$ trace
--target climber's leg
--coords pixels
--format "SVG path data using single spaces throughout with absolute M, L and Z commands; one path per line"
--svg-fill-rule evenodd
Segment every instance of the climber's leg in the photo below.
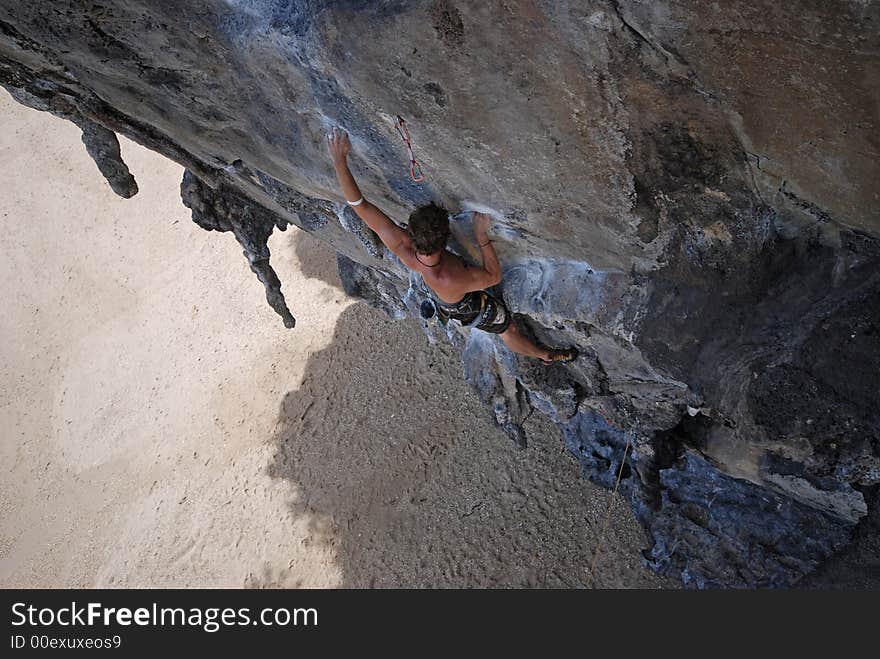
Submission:
M 520 331 L 512 321 L 506 330 L 499 335 L 510 350 L 519 354 L 540 359 L 548 362 L 551 358 L 550 351 L 539 347 L 520 332 Z
M 570 362 L 577 358 L 578 352 L 576 348 L 560 349 L 550 349 L 542 348 L 527 337 L 518 329 L 509 310 L 502 300 L 484 291 L 483 301 L 488 312 L 489 318 L 478 324 L 477 328 L 492 333 L 498 334 L 511 351 L 522 355 L 539 359 L 548 364 L 555 362 Z
M 567 363 L 575 360 L 578 356 L 578 350 L 574 347 L 562 349 L 545 349 L 538 346 L 521 333 L 514 323 L 510 323 L 509 328 L 499 335 L 508 347 L 516 353 L 537 358 L 548 364 L 555 362 Z

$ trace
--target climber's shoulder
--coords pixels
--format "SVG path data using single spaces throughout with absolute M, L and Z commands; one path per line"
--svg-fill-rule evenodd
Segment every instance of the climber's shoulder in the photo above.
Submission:
M 405 266 L 413 270 L 419 270 L 419 266 L 411 240 L 409 236 L 406 232 L 398 227 L 398 231 L 393 231 L 387 236 L 382 236 L 382 239 L 391 252 L 397 256 Z

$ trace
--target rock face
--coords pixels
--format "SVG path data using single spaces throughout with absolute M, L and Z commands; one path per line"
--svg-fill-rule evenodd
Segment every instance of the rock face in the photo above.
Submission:
M 348 128 L 354 145 L 353 168 L 366 196 L 403 224 L 411 210 L 433 198 L 455 211 L 453 250 L 474 259 L 468 208 L 494 212 L 496 244 L 505 270 L 503 294 L 525 328 L 547 344 L 577 344 L 583 356 L 571 365 L 546 367 L 514 356 L 489 334 L 425 323 L 429 337 L 460 344 L 467 378 L 518 445 L 527 443 L 520 422 L 535 410 L 553 418 L 588 477 L 611 488 L 617 480 L 649 534 L 645 563 L 694 587 L 793 585 L 852 541 L 868 542 L 864 525 L 880 479 L 880 143 L 880 7 L 871 1 L 704 3 L 690 0 L 564 2 L 503 0 L 493 2 L 313 0 L 118 0 L 24 3 L 0 0 L 0 81 L 20 102 L 74 121 L 82 128 L 87 148 L 115 191 L 126 197 L 137 192 L 112 133 L 122 133 L 186 166 L 182 195 L 202 228 L 232 232 L 286 326 L 295 324 L 265 246 L 272 229 L 297 225 L 334 245 L 347 287 L 397 317 L 415 313 L 427 292 L 341 201 L 325 152 L 323 134 L 334 124 Z M 408 155 L 392 124 L 398 113 L 406 119 L 427 180 L 417 185 L 409 179 Z

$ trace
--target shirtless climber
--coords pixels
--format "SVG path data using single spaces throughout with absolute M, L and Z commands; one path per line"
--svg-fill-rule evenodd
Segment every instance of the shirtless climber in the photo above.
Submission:
M 503 301 L 484 290 L 501 282 L 501 268 L 488 231 L 490 219 L 486 214 L 476 213 L 473 222 L 475 238 L 479 244 L 483 262 L 482 267 L 469 267 L 458 257 L 445 248 L 450 234 L 448 212 L 433 203 L 411 213 L 407 230 L 398 226 L 379 209 L 364 198 L 347 164 L 347 157 L 351 147 L 347 133 L 337 127 L 328 135 L 329 149 L 339 184 L 346 199 L 360 217 L 380 238 L 385 245 L 409 268 L 419 273 L 436 296 L 435 305 L 439 317 L 444 320 L 452 319 L 484 331 L 497 334 L 512 351 L 526 356 L 538 358 L 547 363 L 573 361 L 577 356 L 577 349 L 552 350 L 539 347 L 522 334 L 513 322 L 509 311 Z

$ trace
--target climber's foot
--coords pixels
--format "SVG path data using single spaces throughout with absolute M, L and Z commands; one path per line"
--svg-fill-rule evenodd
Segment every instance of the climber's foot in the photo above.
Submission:
M 561 349 L 556 349 L 548 351 L 548 357 L 541 360 L 546 364 L 551 364 L 555 362 L 564 363 L 569 363 L 575 360 L 578 356 L 578 350 L 572 346 L 571 348 Z

